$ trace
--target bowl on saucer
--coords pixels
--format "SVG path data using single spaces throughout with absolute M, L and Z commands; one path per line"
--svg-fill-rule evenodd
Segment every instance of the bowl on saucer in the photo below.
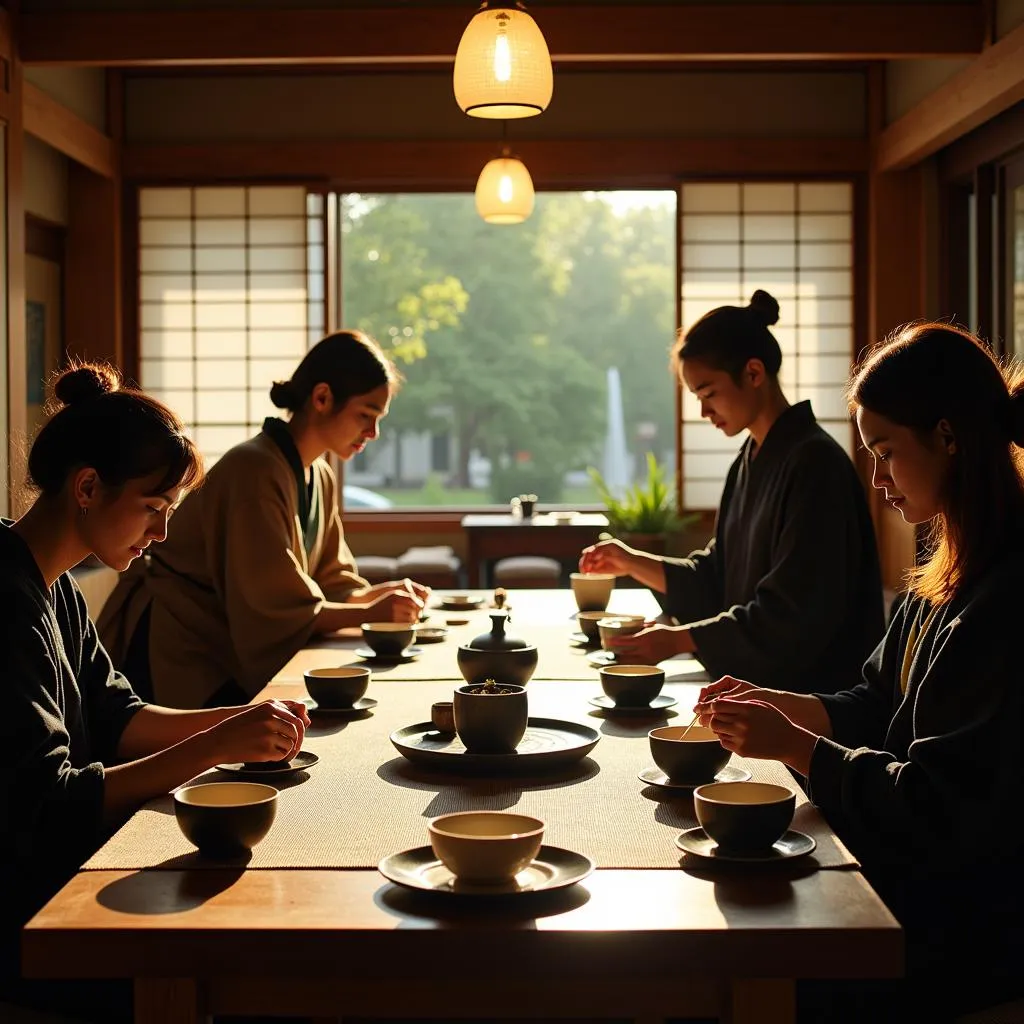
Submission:
M 482 884 L 499 884 L 507 882 L 532 861 L 540 849 L 544 830 L 544 822 L 532 816 L 501 811 L 468 811 L 449 814 L 432 819 L 428 826 L 431 846 L 435 854 L 460 881 Z
M 747 855 L 769 850 L 788 830 L 795 810 L 795 792 L 785 786 L 770 783 L 748 782 L 716 782 L 700 786 L 694 790 L 694 803 L 697 819 L 704 831 L 724 852 Z
M 665 681 L 665 671 L 656 666 L 636 665 L 626 665 L 616 663 L 599 669 L 599 677 L 603 691 L 614 703 L 616 707 L 630 708 L 649 707 L 651 703 L 660 693 Z
M 649 744 L 654 761 L 673 783 L 690 783 L 695 784 L 710 783 L 730 759 L 730 752 L 722 746 L 716 734 L 709 728 L 696 725 L 686 726 L 665 726 L 653 729 L 648 734 Z
M 366 693 L 370 679 L 370 670 L 363 666 L 341 666 L 332 668 L 314 668 L 305 672 L 303 677 L 307 691 L 318 707 L 323 710 L 349 710 Z
M 412 624 L 389 622 L 366 622 L 361 625 L 363 637 L 368 647 L 380 658 L 400 657 L 406 649 L 412 645 L 416 630 Z

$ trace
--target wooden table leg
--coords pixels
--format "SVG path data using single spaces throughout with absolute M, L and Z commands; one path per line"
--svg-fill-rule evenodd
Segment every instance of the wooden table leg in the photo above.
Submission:
M 172 978 L 136 978 L 134 984 L 134 1024 L 204 1024 L 209 1019 L 203 1011 L 201 994 L 198 982 L 194 979 Z
M 729 1005 L 723 1019 L 724 1024 L 795 1024 L 796 1018 L 795 995 L 795 981 L 788 979 L 736 979 L 732 983 L 729 995 Z

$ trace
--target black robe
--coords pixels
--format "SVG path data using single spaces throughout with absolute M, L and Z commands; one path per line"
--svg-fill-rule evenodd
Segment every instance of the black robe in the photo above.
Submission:
M 748 438 L 729 470 L 717 519 L 715 535 L 708 547 L 683 559 L 665 559 L 666 593 L 657 596 L 665 612 L 689 627 L 699 657 L 713 677 L 732 675 L 762 686 L 798 692 L 831 692 L 857 684 L 863 663 L 884 633 L 883 597 L 876 541 L 863 487 L 848 454 L 817 424 L 808 401 L 788 408 L 773 425 L 756 456 L 753 438 Z
M 1024 614 L 1024 551 L 1007 553 L 999 566 L 938 609 L 919 637 L 903 695 L 900 676 L 911 633 L 923 625 L 931 606 L 921 598 L 910 598 L 896 610 L 886 636 L 864 667 L 863 681 L 850 691 L 821 696 L 832 726 L 833 739 L 817 739 L 808 776 L 811 797 L 862 862 L 866 875 L 907 929 L 909 974 L 927 979 L 928 987 L 949 996 L 954 982 L 963 981 L 969 996 L 1000 993 L 1003 997 L 1024 993 L 1024 978 L 1019 959 L 1024 943 L 1024 830 L 1022 804 L 1024 706 L 1019 633 Z
M 115 763 L 118 744 L 125 727 L 142 704 L 125 678 L 114 671 L 89 616 L 84 597 L 69 572 L 62 575 L 49 590 L 27 545 L 9 527 L 11 522 L 0 519 L 0 600 L 4 609 L 0 661 L 0 686 L 3 694 L 4 770 L 0 775 L 0 871 L 8 883 L 2 913 L 2 975 L 11 976 L 19 925 L 61 886 L 107 837 L 103 816 L 104 764 Z

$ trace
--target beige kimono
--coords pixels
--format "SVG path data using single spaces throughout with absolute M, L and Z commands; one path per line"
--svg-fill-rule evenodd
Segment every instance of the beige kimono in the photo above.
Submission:
M 344 601 L 353 590 L 368 584 L 356 573 L 353 557 L 344 541 L 337 505 L 337 481 L 327 462 L 319 458 L 311 465 L 322 500 L 316 539 L 307 559 L 299 513 L 296 476 L 283 453 L 271 438 L 263 433 L 227 452 L 211 470 L 203 486 L 185 499 L 170 523 L 168 539 L 128 569 L 105 604 L 98 623 L 101 638 L 117 665 L 123 665 L 129 643 L 145 607 L 151 604 L 149 652 L 155 702 L 177 708 L 201 708 L 226 681 L 233 680 L 250 696 L 255 695 L 310 638 L 323 601 Z

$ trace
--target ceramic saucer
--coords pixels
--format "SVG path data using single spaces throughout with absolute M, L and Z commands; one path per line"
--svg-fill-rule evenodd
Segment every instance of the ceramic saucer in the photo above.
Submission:
M 560 889 L 574 884 L 588 877 L 595 869 L 594 861 L 584 855 L 553 846 L 543 845 L 534 860 L 508 882 L 496 885 L 484 885 L 459 882 L 435 855 L 429 845 L 389 855 L 379 863 L 378 870 L 391 881 L 407 888 L 452 895 L 495 896 L 511 896 Z
M 569 634 L 569 642 L 574 645 L 590 648 L 598 647 L 600 640 L 593 640 L 580 630 Z
M 614 652 L 605 650 L 598 650 L 587 656 L 587 660 L 588 664 L 596 668 L 606 667 L 616 662 L 616 656 Z
M 257 763 L 243 763 L 219 764 L 215 766 L 218 770 L 241 776 L 252 778 L 269 778 L 285 776 L 310 767 L 318 763 L 319 757 L 313 753 L 300 750 L 286 765 L 280 765 L 276 762 L 267 762 L 274 767 L 259 767 Z
M 648 715 L 657 714 L 666 709 L 675 706 L 678 702 L 676 698 L 666 694 L 661 694 L 655 697 L 648 705 L 634 706 L 626 706 L 616 705 L 614 701 L 605 694 L 593 697 L 588 701 L 591 705 L 604 710 L 607 714 L 622 715 Z
M 461 611 L 477 609 L 483 606 L 486 600 L 484 597 L 478 597 L 464 602 L 452 602 L 442 598 L 438 603 L 436 607 L 449 611 Z
M 353 653 L 359 657 L 368 660 L 377 661 L 383 663 L 404 663 L 413 660 L 422 653 L 422 648 L 414 645 L 407 648 L 398 655 L 380 655 L 367 646 L 357 647 Z
M 638 774 L 638 778 L 645 783 L 663 788 L 690 791 L 704 783 L 690 782 L 671 782 L 667 774 L 655 765 L 651 765 Z M 714 781 L 721 782 L 740 782 L 747 781 L 751 778 L 751 774 L 748 770 L 728 764 L 715 775 Z
M 443 627 L 421 627 L 416 627 L 415 634 L 416 640 L 418 644 L 440 642 L 446 639 L 449 631 Z
M 781 861 L 809 854 L 816 848 L 816 842 L 812 837 L 794 830 L 788 830 L 770 849 L 747 854 L 731 853 L 723 853 L 718 846 L 705 832 L 703 828 L 699 827 L 681 832 L 675 839 L 675 844 L 679 849 L 699 857 L 726 862 L 745 863 L 768 863 Z
M 335 708 L 321 707 L 312 698 L 307 698 L 303 702 L 310 714 L 320 715 L 343 716 L 356 714 L 376 707 L 378 702 L 372 698 L 364 697 L 355 701 L 352 706 Z

